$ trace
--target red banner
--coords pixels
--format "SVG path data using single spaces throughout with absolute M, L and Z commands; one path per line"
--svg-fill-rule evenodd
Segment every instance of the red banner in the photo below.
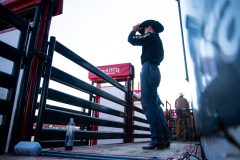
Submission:
M 121 79 L 125 79 L 129 77 L 131 73 L 130 70 L 130 63 L 126 63 L 122 64 L 118 64 L 112 65 L 100 66 L 96 67 L 99 69 L 103 72 L 108 75 L 114 79 L 120 80 Z M 90 72 L 89 73 L 88 78 L 92 81 L 101 81 L 102 79 L 94 74 Z

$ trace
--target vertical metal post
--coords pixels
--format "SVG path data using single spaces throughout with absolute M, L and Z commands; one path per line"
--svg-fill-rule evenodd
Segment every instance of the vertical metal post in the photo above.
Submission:
M 132 108 L 133 104 L 133 99 L 132 97 L 133 95 L 131 82 L 132 82 L 128 77 L 127 82 L 127 91 L 126 95 L 127 107 L 125 109 L 126 115 L 127 113 L 126 125 L 125 134 L 126 132 L 127 136 L 124 140 L 124 143 L 127 143 L 132 142 L 133 138 L 133 123 L 132 125 L 133 119 L 133 115 L 132 111 L 133 112 Z
M 34 51 L 36 50 L 35 48 L 39 30 L 39 26 L 42 10 L 43 7 L 42 2 L 36 9 L 36 10 L 33 22 L 33 26 L 31 34 L 27 56 L 26 66 L 24 70 L 23 79 L 22 91 L 20 100 L 21 110 L 21 116 L 20 114 L 21 120 L 21 124 L 19 124 L 18 129 L 19 130 L 18 132 L 20 133 L 17 141 L 22 140 L 28 140 L 30 139 L 29 127 L 30 126 L 29 121 L 30 112 L 31 108 L 28 107 L 31 107 L 31 102 L 29 102 L 31 98 L 30 91 L 31 93 L 30 86 L 33 84 L 29 84 L 31 79 L 33 67 Z
M 20 30 L 20 35 L 18 43 L 17 50 L 21 52 L 19 52 L 15 54 L 19 54 L 17 59 L 13 60 L 14 64 L 11 75 L 13 79 L 12 80 L 14 84 L 12 84 L 8 87 L 7 87 L 9 90 L 7 99 L 2 101 L 5 102 L 5 101 L 8 103 L 2 103 L 1 107 L 5 108 L 6 106 L 6 110 L 7 111 L 3 112 L 3 121 L 1 126 L 0 127 L 0 153 L 9 152 L 7 151 L 12 150 L 11 144 L 13 140 L 17 137 L 15 131 L 15 122 L 17 116 L 18 118 L 18 111 L 20 107 L 18 102 L 19 100 L 19 96 L 21 93 L 21 68 L 23 65 L 24 60 L 26 51 L 26 46 L 28 39 L 28 35 L 29 29 L 30 27 L 28 22 L 21 17 L 17 15 L 12 11 L 1 4 L 0 3 L 1 20 L 5 21 L 8 25 L 5 29 L 13 27 Z
M 52 5 L 51 2 L 46 5 L 48 7 L 45 7 L 45 12 L 44 10 L 45 15 L 43 17 L 43 23 L 40 25 L 44 26 L 40 28 L 44 28 L 43 30 L 42 45 L 41 43 L 42 48 L 41 49 L 41 53 L 47 53 L 48 42 L 48 38 L 51 21 L 53 13 L 53 3 Z M 40 57 L 39 62 L 39 66 L 37 72 L 36 80 L 34 90 L 33 102 L 32 107 L 33 105 L 31 112 L 31 121 L 32 123 L 35 115 L 35 111 L 37 107 L 37 101 L 40 85 L 42 72 L 44 71 L 43 67 L 45 59 Z
M 20 137 L 21 135 L 21 140 L 29 140 L 31 136 L 31 133 L 33 125 L 33 121 L 35 114 L 35 107 L 37 107 L 33 105 L 37 104 L 33 101 L 36 101 L 38 93 L 35 92 L 38 91 L 39 80 L 39 70 L 42 69 L 40 58 L 42 56 L 41 52 L 42 53 L 44 45 L 44 36 L 49 33 L 50 20 L 52 15 L 48 18 L 49 12 L 53 11 L 52 10 L 52 1 L 44 0 L 42 0 L 35 18 L 33 36 L 29 44 L 30 48 L 29 50 L 31 54 L 30 57 L 31 57 L 28 68 L 27 78 L 27 83 L 25 93 L 25 99 L 23 103 L 24 108 L 22 122 L 21 130 Z
M 18 49 L 25 55 L 22 55 L 22 56 L 15 65 L 15 69 L 12 70 L 14 71 L 13 75 L 15 75 L 18 80 L 16 86 L 12 92 L 15 93 L 15 96 L 14 96 L 16 100 L 15 104 L 13 103 L 12 103 L 13 108 L 10 126 L 8 136 L 7 145 L 5 151 L 5 152 L 12 151 L 13 149 L 14 144 L 16 144 L 17 139 L 16 135 L 18 134 L 17 130 L 20 120 L 20 115 L 21 107 L 19 102 L 20 102 L 22 95 L 22 88 L 23 80 L 20 79 L 24 79 L 23 78 L 20 73 L 21 72 L 21 68 L 24 68 L 25 66 L 24 62 L 24 58 L 26 58 L 26 51 L 29 34 L 30 28 L 30 26 L 27 26 L 29 27 L 22 31 L 21 32 L 19 40 L 18 47 Z M 19 89 L 18 93 L 15 92 Z
M 46 65 L 43 83 L 41 93 L 40 103 L 39 106 L 37 120 L 35 132 L 35 141 L 40 141 L 42 130 L 44 115 L 46 105 L 46 101 L 47 97 L 49 83 L 51 71 L 53 55 L 55 49 L 55 45 L 56 41 L 55 37 L 51 37 L 50 39 L 50 43 L 47 58 Z
M 178 4 L 179 18 L 180 22 L 181 34 L 182 42 L 183 52 L 184 58 L 185 70 L 186 78 L 185 78 L 188 82 L 189 80 L 188 69 L 187 65 L 186 56 L 185 45 L 183 33 L 182 20 L 181 9 L 180 0 L 177 0 Z

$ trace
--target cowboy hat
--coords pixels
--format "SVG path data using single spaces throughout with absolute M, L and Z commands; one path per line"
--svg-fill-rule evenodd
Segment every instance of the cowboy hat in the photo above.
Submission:
M 164 29 L 163 25 L 159 22 L 154 20 L 147 20 L 143 22 L 139 25 L 140 29 L 138 32 L 141 34 L 144 34 L 144 28 L 148 26 L 152 26 L 155 32 L 158 33 L 162 32 Z
M 181 94 L 180 92 L 179 97 L 183 97 L 184 96 L 182 92 Z

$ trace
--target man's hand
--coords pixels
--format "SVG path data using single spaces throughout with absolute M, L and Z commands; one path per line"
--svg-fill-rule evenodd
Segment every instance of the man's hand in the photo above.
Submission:
M 134 26 L 133 27 L 132 31 L 136 31 L 135 32 L 140 30 L 141 28 L 138 26 L 141 24 L 138 24 Z

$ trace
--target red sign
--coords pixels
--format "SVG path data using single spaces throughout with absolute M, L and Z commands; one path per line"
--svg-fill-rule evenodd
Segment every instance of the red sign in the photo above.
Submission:
M 99 69 L 103 72 L 108 75 L 114 79 L 125 79 L 129 77 L 130 77 L 131 74 L 134 74 L 132 73 L 131 72 L 131 64 L 129 63 L 125 63 L 123 64 L 118 64 L 112 65 L 100 66 L 96 67 Z M 88 78 L 92 81 L 100 81 L 103 80 L 94 74 L 90 72 L 89 71 L 89 75 Z

